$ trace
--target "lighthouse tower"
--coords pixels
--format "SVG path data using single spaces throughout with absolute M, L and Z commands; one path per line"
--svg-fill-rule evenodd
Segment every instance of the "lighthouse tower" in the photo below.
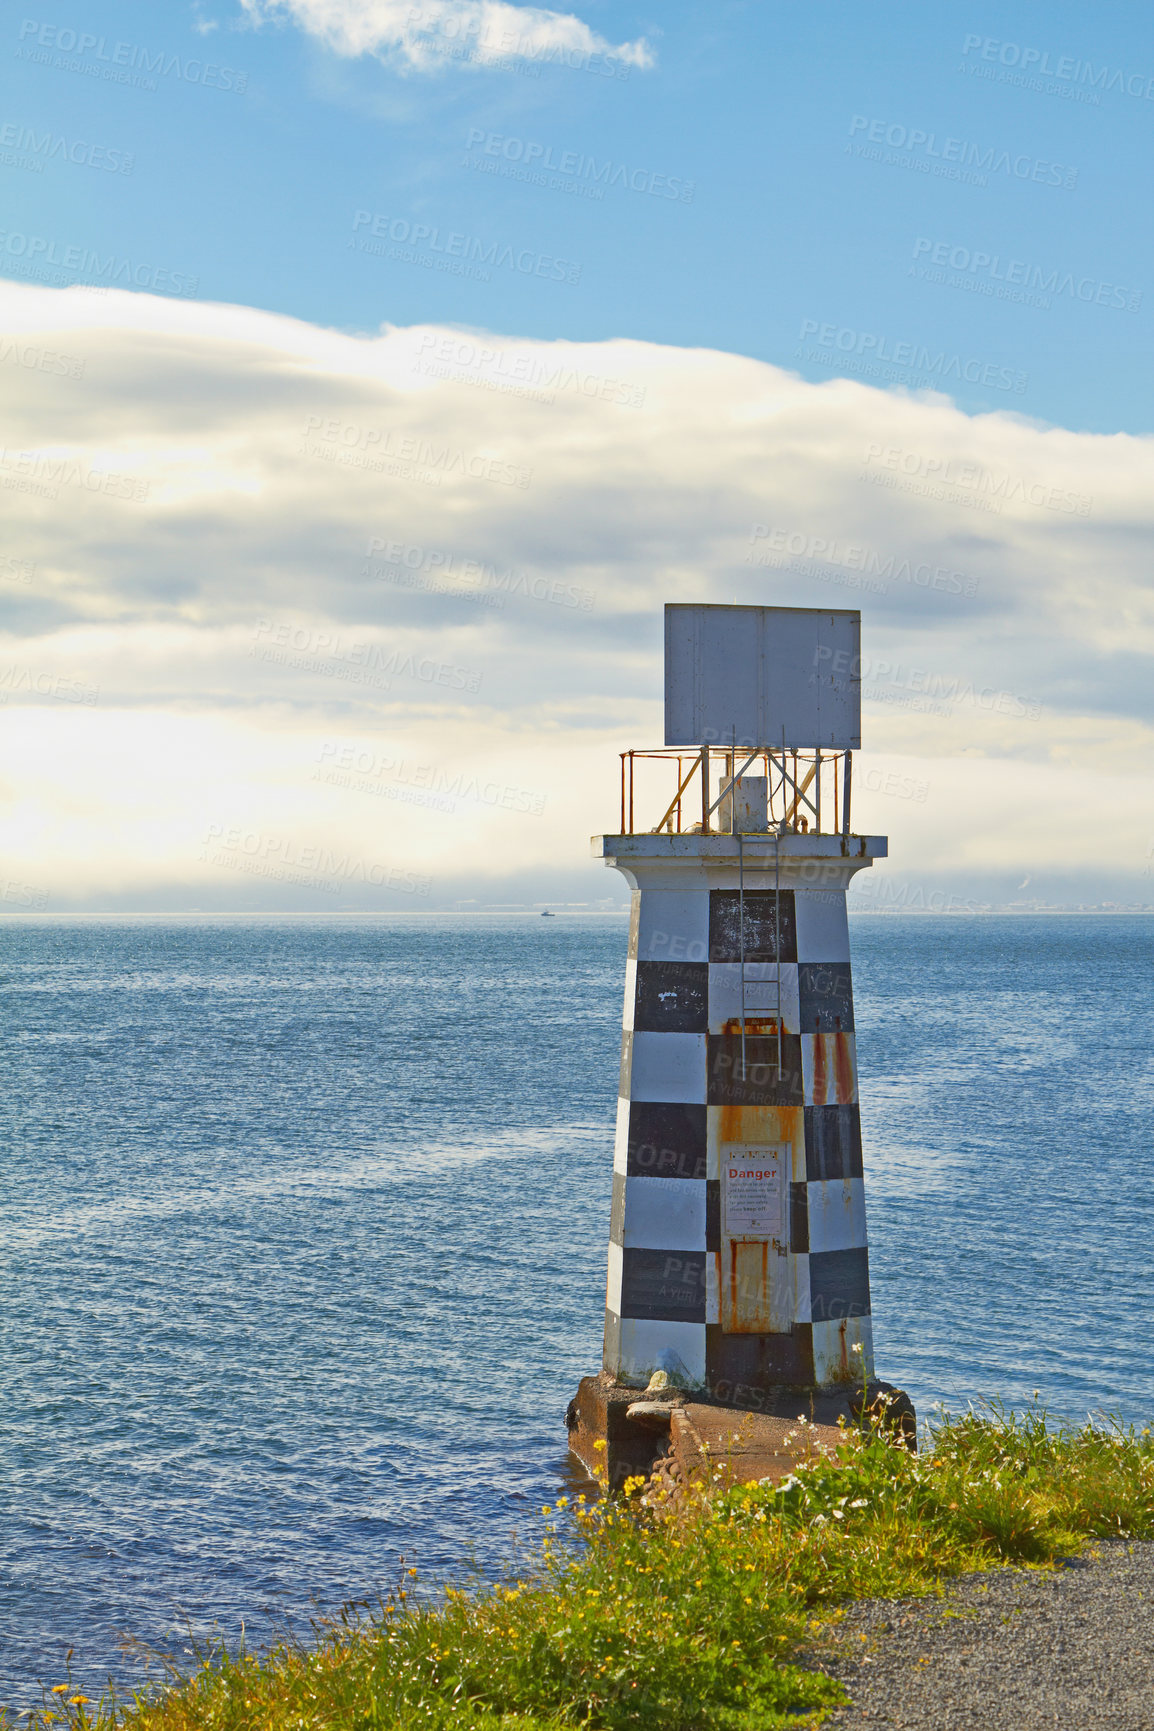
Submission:
M 658 1370 L 670 1384 L 737 1407 L 783 1391 L 832 1389 L 872 1375 L 869 1272 L 846 890 L 852 876 L 886 854 L 886 839 L 855 834 L 851 824 L 852 751 L 860 745 L 860 613 L 846 610 L 670 605 L 665 614 L 665 748 L 623 753 L 620 833 L 593 838 L 594 853 L 625 876 L 632 889 L 608 1264 L 603 1375 L 621 1388 L 645 1388 Z

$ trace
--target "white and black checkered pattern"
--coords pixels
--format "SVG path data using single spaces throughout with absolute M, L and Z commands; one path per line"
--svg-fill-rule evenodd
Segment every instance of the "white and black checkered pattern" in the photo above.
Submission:
M 741 1067 L 741 972 L 737 890 L 704 885 L 690 889 L 636 888 L 626 984 L 607 1290 L 605 1368 L 621 1381 L 639 1386 L 674 1353 L 693 1383 L 727 1399 L 727 1390 L 822 1386 L 871 1368 L 869 1277 L 848 932 L 844 888 L 787 889 L 745 890 L 746 1051 Z M 726 1333 L 720 1322 L 721 1240 L 719 1147 L 765 1139 L 768 1122 L 775 1140 L 791 1145 L 788 1260 L 792 1315 L 788 1333 Z M 769 981 L 764 1002 L 782 1006 L 781 1068 L 776 1035 L 750 1031 L 757 980 Z

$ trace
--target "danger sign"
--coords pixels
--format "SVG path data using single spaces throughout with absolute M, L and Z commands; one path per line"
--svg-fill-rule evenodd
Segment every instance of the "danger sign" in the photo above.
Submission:
M 778 1239 L 783 1236 L 785 1184 L 784 1174 L 786 1149 L 760 1147 L 756 1148 L 730 1148 L 723 1150 L 724 1200 L 725 1231 L 728 1236 Z

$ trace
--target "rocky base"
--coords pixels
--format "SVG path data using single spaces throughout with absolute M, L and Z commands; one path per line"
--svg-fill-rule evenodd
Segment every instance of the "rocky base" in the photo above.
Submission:
M 696 1391 L 687 1394 L 667 1385 L 642 1391 L 616 1383 L 603 1372 L 583 1379 L 566 1415 L 570 1450 L 611 1493 L 619 1490 L 627 1478 L 656 1476 L 646 1499 L 658 1492 L 657 1501 L 717 1473 L 732 1482 L 783 1478 L 800 1466 L 836 1448 L 842 1425 L 878 1424 L 916 1450 L 916 1414 L 907 1394 L 883 1382 L 824 1390 L 781 1389 L 768 1392 L 759 1411 L 736 1409 Z

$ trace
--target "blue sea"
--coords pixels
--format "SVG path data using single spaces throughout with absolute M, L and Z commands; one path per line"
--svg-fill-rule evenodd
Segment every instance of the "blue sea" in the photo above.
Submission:
M 4 1004 L 0 1241 L 0 1703 L 24 1711 L 66 1673 L 93 1695 L 110 1674 L 130 1686 L 144 1675 L 138 1643 L 181 1659 L 213 1633 L 254 1644 L 389 1586 L 404 1555 L 430 1584 L 475 1568 L 492 1575 L 533 1536 L 540 1506 L 572 1483 L 562 1415 L 579 1377 L 599 1366 L 626 921 L 620 916 L 5 920 L 0 941 Z M 910 1390 L 920 1410 L 992 1395 L 1021 1406 L 1037 1393 L 1064 1418 L 1105 1410 L 1141 1424 L 1154 1418 L 1154 921 L 1140 916 L 855 917 L 854 969 L 878 1372 Z

